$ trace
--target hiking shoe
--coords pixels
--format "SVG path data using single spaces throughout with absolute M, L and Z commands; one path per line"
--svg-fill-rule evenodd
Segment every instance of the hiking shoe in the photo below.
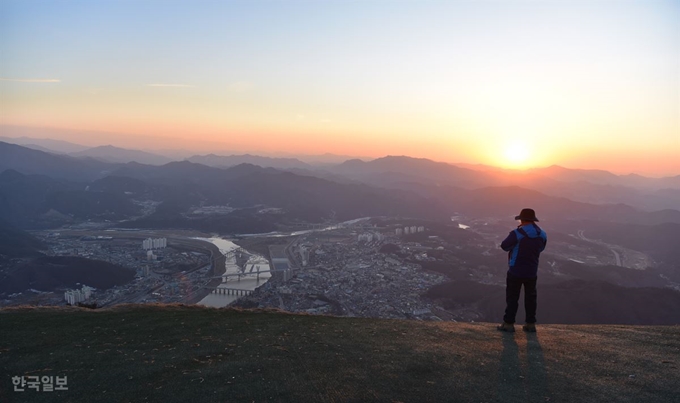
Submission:
M 505 322 L 501 323 L 503 324 L 497 326 L 497 330 L 501 331 L 510 332 L 515 332 L 514 324 Z
M 522 327 L 523 331 L 532 333 L 536 332 L 536 328 L 535 323 L 527 323 Z

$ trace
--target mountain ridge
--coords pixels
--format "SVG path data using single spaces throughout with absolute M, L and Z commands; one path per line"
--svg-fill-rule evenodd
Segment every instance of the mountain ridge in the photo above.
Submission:
M 88 157 L 112 163 L 125 163 L 134 162 L 152 165 L 162 165 L 173 161 L 173 159 L 160 155 L 144 151 L 132 149 L 128 149 L 117 147 L 110 145 L 103 145 L 68 154 L 75 157 Z

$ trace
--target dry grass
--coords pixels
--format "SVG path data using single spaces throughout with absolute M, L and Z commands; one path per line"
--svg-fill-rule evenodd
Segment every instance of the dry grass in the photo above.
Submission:
M 171 305 L 125 305 L 94 311 L 81 308 L 16 308 L 0 310 L 0 368 L 6 369 L 0 388 L 0 401 L 58 401 L 87 402 L 190 401 L 241 402 L 262 401 L 307 402 L 355 402 L 374 401 L 433 402 L 456 401 L 466 402 L 519 401 L 525 402 L 674 401 L 680 390 L 680 327 L 566 326 L 542 326 L 536 335 L 498 333 L 493 324 L 433 323 L 285 314 L 276 310 L 219 309 L 175 304 Z M 68 375 L 69 392 L 12 392 L 11 375 Z

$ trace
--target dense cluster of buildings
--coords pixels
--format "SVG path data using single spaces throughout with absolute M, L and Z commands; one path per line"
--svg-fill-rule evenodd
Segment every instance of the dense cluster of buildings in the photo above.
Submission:
M 327 241 L 322 243 L 306 242 L 304 247 L 309 255 L 308 265 L 297 271 L 290 281 L 271 281 L 258 289 L 250 296 L 244 298 L 239 304 L 257 304 L 263 307 L 275 307 L 294 312 L 325 313 L 348 316 L 391 318 L 434 318 L 432 304 L 421 297 L 431 286 L 447 281 L 445 276 L 423 271 L 418 263 L 408 262 L 396 255 L 377 253 L 377 247 L 381 244 L 372 237 L 366 237 L 364 232 L 341 241 Z
M 309 262 L 310 258 L 310 253 L 311 245 L 305 244 L 306 245 L 301 245 L 299 248 L 300 261 L 301 261 L 302 266 L 307 266 Z
M 71 290 L 67 290 L 64 294 L 64 300 L 70 305 L 75 305 L 82 302 L 89 300 L 93 292 L 94 288 L 83 285 L 81 289 Z
M 89 259 L 104 261 L 135 270 L 136 275 L 130 283 L 99 289 L 93 294 L 94 288 L 84 286 L 80 289 L 40 294 L 40 305 L 61 305 L 65 302 L 73 306 L 83 302 L 94 303 L 101 307 L 126 302 L 180 302 L 205 285 L 207 273 L 211 270 L 210 258 L 207 252 L 198 252 L 183 248 L 168 247 L 166 238 L 156 238 L 157 249 L 145 251 L 139 248 L 139 240 L 119 238 L 108 236 L 65 236 L 59 233 L 48 233 L 42 239 L 49 245 L 44 254 L 51 256 L 76 256 Z M 26 302 L 29 294 L 4 301 L 5 304 Z M 148 260 L 148 252 L 153 254 L 153 261 Z

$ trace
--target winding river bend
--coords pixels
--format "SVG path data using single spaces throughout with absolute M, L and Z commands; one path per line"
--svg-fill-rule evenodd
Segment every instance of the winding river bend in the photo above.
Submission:
M 252 290 L 264 284 L 271 277 L 271 273 L 261 273 L 258 280 L 255 275 L 250 276 L 236 277 L 229 277 L 226 283 L 221 283 L 217 288 L 225 288 L 247 290 Z M 211 293 L 196 304 L 213 307 L 224 307 L 237 300 L 240 296 L 227 294 Z M 262 256 L 250 253 L 251 255 L 245 266 L 245 272 L 256 272 L 259 265 L 259 271 L 266 271 L 270 269 L 268 260 Z M 231 241 L 217 237 L 211 238 L 195 238 L 205 241 L 210 242 L 217 246 L 221 253 L 226 254 L 240 247 Z M 236 265 L 236 256 L 232 256 L 226 259 L 225 266 L 226 270 L 225 274 L 233 274 L 241 272 L 240 268 Z
M 273 237 L 296 236 L 314 232 L 327 231 L 343 228 L 369 220 L 371 217 L 362 217 L 332 225 L 324 228 L 291 232 L 274 232 L 263 234 L 241 234 L 240 237 Z M 238 278 L 230 277 L 227 282 L 219 285 L 218 288 L 225 288 L 245 290 L 252 290 L 264 284 L 271 277 L 271 273 L 263 273 L 259 275 L 259 281 L 255 275 Z M 238 299 L 238 295 L 211 293 L 197 303 L 200 305 L 215 307 L 223 307 L 228 305 Z M 269 261 L 261 255 L 252 254 L 245 266 L 245 272 L 256 272 L 259 265 L 259 271 L 265 271 L 270 270 Z M 224 255 L 238 248 L 239 246 L 228 240 L 218 237 L 210 238 L 194 238 L 213 243 L 220 251 Z M 235 257 L 231 257 L 225 260 L 225 274 L 239 273 L 241 269 L 237 266 Z

